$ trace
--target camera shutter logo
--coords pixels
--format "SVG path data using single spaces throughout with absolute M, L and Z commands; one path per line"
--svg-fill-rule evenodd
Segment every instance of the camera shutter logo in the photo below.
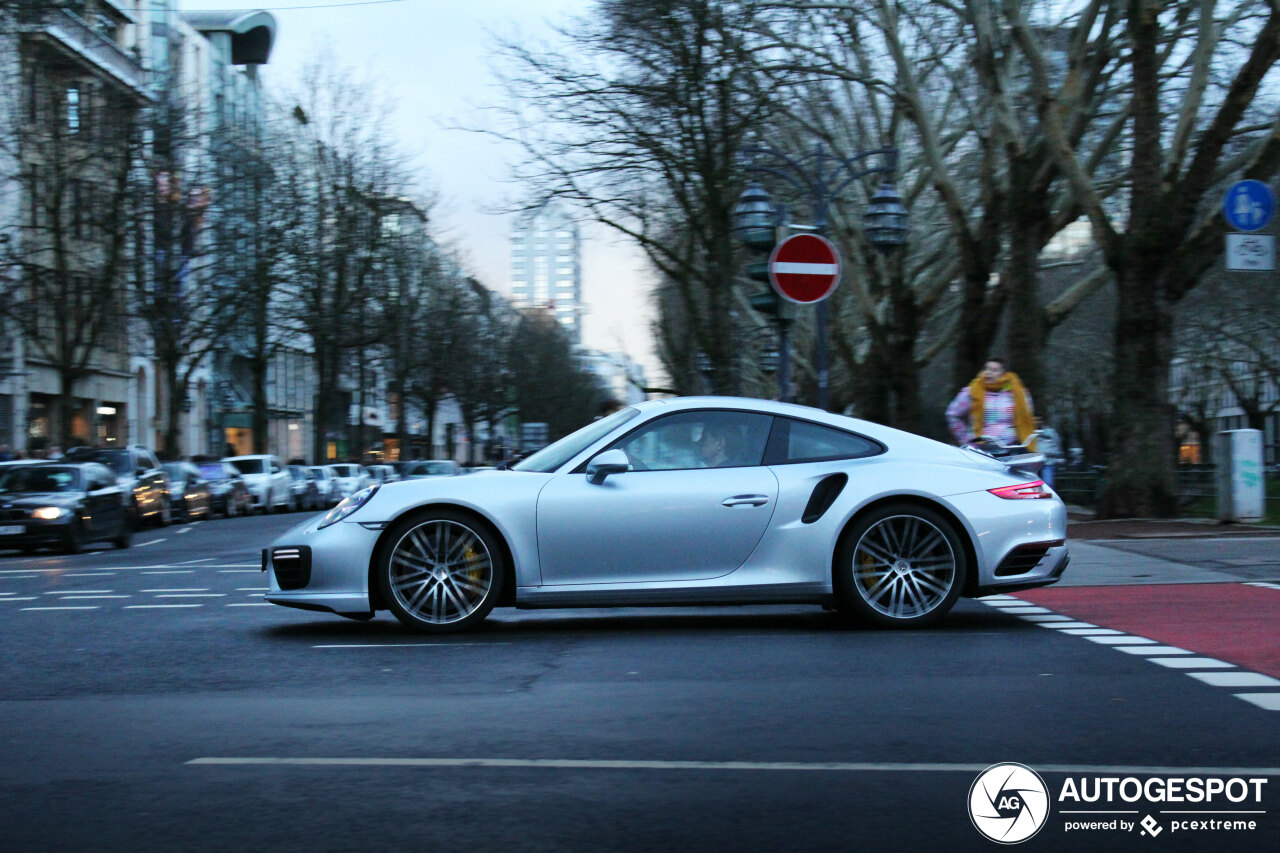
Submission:
M 1005 844 L 1019 843 L 1033 837 L 1047 821 L 1050 801 L 1048 790 L 1042 778 L 1032 768 L 1016 763 L 1004 763 L 990 766 L 976 778 L 970 790 L 968 802 L 969 814 L 976 829 L 990 840 Z

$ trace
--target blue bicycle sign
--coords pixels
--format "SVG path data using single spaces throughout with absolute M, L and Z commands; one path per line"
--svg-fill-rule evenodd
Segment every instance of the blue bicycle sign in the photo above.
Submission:
M 1267 184 L 1256 180 L 1243 180 L 1234 184 L 1228 189 L 1224 198 L 1223 208 L 1224 216 L 1233 228 L 1242 231 L 1256 231 L 1268 225 L 1275 211 L 1276 204 L 1274 195 Z

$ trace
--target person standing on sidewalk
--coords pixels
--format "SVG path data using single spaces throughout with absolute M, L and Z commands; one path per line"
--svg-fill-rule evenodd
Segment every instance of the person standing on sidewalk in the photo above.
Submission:
M 1021 444 L 1035 431 L 1032 397 L 1015 373 L 1009 371 L 1006 359 L 993 357 L 987 359 L 977 377 L 958 393 L 946 410 L 948 425 L 958 444 L 962 446 L 977 443 L 984 437 L 995 440 L 1004 445 Z

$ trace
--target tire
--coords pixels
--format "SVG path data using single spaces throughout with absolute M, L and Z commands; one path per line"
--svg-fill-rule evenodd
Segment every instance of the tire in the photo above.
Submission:
M 837 550 L 834 580 L 840 602 L 849 613 L 864 622 L 884 627 L 920 627 L 937 621 L 953 607 L 964 586 L 968 567 L 965 548 L 955 525 L 934 509 L 912 504 L 886 505 L 857 520 L 845 533 Z
M 112 541 L 112 543 L 116 549 L 128 549 L 131 545 L 134 526 L 130 518 L 126 515 L 122 522 L 121 530 L 118 534 Z
M 85 544 L 85 533 L 82 525 L 79 520 L 75 520 L 70 525 L 64 541 L 63 548 L 64 552 L 68 554 L 78 554 L 82 552 Z
M 156 526 L 162 528 L 170 526 L 173 522 L 173 518 L 171 504 L 167 498 L 162 501 L 161 507 L 157 515 Z
M 395 616 L 410 629 L 423 633 L 446 633 L 466 630 L 480 623 L 493 608 L 501 593 L 506 569 L 503 553 L 496 536 L 485 524 L 467 514 L 444 510 L 434 510 L 401 520 L 389 530 L 377 570 L 383 600 Z M 444 555 L 445 561 L 439 561 L 436 555 Z

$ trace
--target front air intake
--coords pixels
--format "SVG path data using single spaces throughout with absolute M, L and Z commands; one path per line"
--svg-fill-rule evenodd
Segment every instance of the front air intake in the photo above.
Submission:
M 310 583 L 311 569 L 311 549 L 307 546 L 292 546 L 272 549 L 270 556 L 271 563 L 279 587 L 283 590 L 294 590 L 306 587 Z

